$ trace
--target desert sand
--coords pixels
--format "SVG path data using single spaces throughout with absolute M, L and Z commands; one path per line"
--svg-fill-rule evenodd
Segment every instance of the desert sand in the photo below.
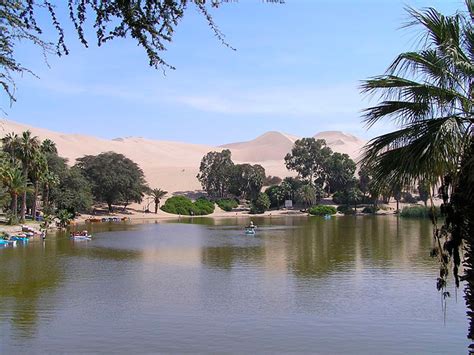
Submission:
M 20 133 L 28 129 L 42 140 L 48 138 L 55 142 L 60 156 L 67 158 L 70 165 L 74 164 L 76 159 L 85 155 L 96 155 L 102 152 L 111 151 L 123 154 L 137 163 L 143 170 L 150 187 L 155 188 L 161 188 L 169 192 L 168 197 L 174 194 L 189 194 L 200 193 L 201 187 L 196 177 L 202 157 L 208 152 L 225 149 L 230 149 L 232 153 L 232 158 L 235 163 L 261 164 L 266 170 L 267 175 L 283 177 L 296 175 L 285 168 L 283 158 L 291 149 L 294 143 L 299 137 L 279 132 L 268 132 L 248 142 L 231 143 L 217 147 L 209 145 L 201 145 L 178 142 L 153 140 L 137 137 L 118 138 L 110 140 L 95 137 L 90 135 L 66 134 L 26 125 L 3 119 L 0 122 L 0 136 L 11 132 Z M 326 139 L 328 146 L 335 151 L 349 154 L 353 159 L 357 159 L 365 142 L 351 134 L 335 131 L 319 132 L 315 137 L 319 139 Z

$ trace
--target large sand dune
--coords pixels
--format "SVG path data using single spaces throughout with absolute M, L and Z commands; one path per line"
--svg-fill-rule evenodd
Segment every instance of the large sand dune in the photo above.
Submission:
M 76 159 L 85 155 L 94 155 L 108 151 L 113 151 L 123 154 L 136 162 L 143 170 L 150 186 L 162 188 L 172 193 L 190 193 L 200 190 L 201 186 L 196 178 L 202 157 L 208 152 L 214 150 L 231 149 L 234 162 L 241 163 L 261 164 L 266 170 L 267 174 L 282 177 L 295 175 L 285 168 L 283 158 L 291 149 L 294 142 L 298 137 L 278 132 L 268 132 L 248 142 L 232 143 L 218 147 L 177 142 L 151 140 L 137 137 L 121 138 L 109 140 L 86 135 L 66 134 L 30 126 L 6 120 L 1 120 L 0 131 L 0 137 L 11 132 L 20 133 L 28 129 L 42 140 L 48 138 L 55 141 L 60 155 L 68 159 L 70 164 L 74 164 Z M 330 147 L 335 151 L 349 154 L 354 160 L 358 156 L 361 148 L 365 142 L 349 134 L 335 131 L 318 133 L 315 137 L 326 139 Z

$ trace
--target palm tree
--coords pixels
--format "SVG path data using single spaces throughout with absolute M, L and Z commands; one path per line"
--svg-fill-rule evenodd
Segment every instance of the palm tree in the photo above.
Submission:
M 3 182 L 7 189 L 7 190 L 11 197 L 11 205 L 10 207 L 12 215 L 12 220 L 15 221 L 17 220 L 18 200 L 18 196 L 23 193 L 29 192 L 28 182 L 19 166 L 17 165 L 10 164 L 2 167 L 1 173 Z
M 362 92 L 380 95 L 382 102 L 365 110 L 365 121 L 370 126 L 383 119 L 392 119 L 400 127 L 396 131 L 376 137 L 368 143 L 362 162 L 364 166 L 370 167 L 375 184 L 379 186 L 412 186 L 421 181 L 433 186 L 441 185 L 440 191 L 443 198 L 444 210 L 447 214 L 443 228 L 438 228 L 433 216 L 435 242 L 436 246 L 431 254 L 440 258 L 441 270 L 437 285 L 445 298 L 450 294 L 445 290 L 448 274 L 448 262 L 453 261 L 453 276 L 459 286 L 458 269 L 461 261 L 460 248 L 464 240 L 466 244 L 466 260 L 465 277 L 467 281 L 466 298 L 468 304 L 474 306 L 474 286 L 474 240 L 469 234 L 474 228 L 472 209 L 468 214 L 461 196 L 473 192 L 464 176 L 474 175 L 472 162 L 474 158 L 473 118 L 474 78 L 474 0 L 466 0 L 467 12 L 446 17 L 431 7 L 422 11 L 408 9 L 411 19 L 409 26 L 420 26 L 423 30 L 419 50 L 400 54 L 390 66 L 385 74 L 362 82 Z M 471 328 L 474 329 L 474 317 L 471 317 Z M 443 244 L 441 238 L 447 239 Z
M 156 188 L 150 190 L 149 194 L 152 198 L 155 204 L 155 214 L 157 214 L 161 198 L 162 198 L 169 192 L 159 189 L 160 188 Z
M 40 143 L 37 137 L 32 135 L 29 130 L 22 133 L 22 135 L 19 140 L 19 157 L 22 163 L 23 173 L 27 179 L 32 160 L 36 152 L 40 148 Z M 20 220 L 23 221 L 25 220 L 26 206 L 26 191 L 24 191 L 22 197 L 22 201 L 20 213 Z
M 38 149 L 34 154 L 31 160 L 30 173 L 30 177 L 34 188 L 34 192 L 32 204 L 31 208 L 32 212 L 33 220 L 35 220 L 36 216 L 37 202 L 39 191 L 40 186 L 40 182 L 43 180 L 43 176 L 48 173 L 48 166 L 46 158 L 44 154 Z
M 60 183 L 58 175 L 50 171 L 46 171 L 46 173 L 42 175 L 41 180 L 44 185 L 43 207 L 44 211 L 49 211 L 50 204 L 49 199 L 50 191 L 51 187 L 57 186 Z
M 8 153 L 10 159 L 14 164 L 15 162 L 19 152 L 19 141 L 20 141 L 19 137 L 16 133 L 12 132 L 13 133 L 9 133 L 4 137 L 2 139 L 2 148 L 4 152 Z
M 55 142 L 49 139 L 45 139 L 41 144 L 41 146 L 40 148 L 43 153 L 49 153 L 56 154 L 58 153 L 57 149 L 56 144 Z
M 452 16 L 444 16 L 431 7 L 421 12 L 410 8 L 408 11 L 412 20 L 410 26 L 421 26 L 423 30 L 422 45 L 421 50 L 401 53 L 390 66 L 385 74 L 365 81 L 362 85 L 362 92 L 372 94 L 380 94 L 382 102 L 365 110 L 365 121 L 369 127 L 382 119 L 393 119 L 401 128 L 373 139 L 368 143 L 363 161 L 364 165 L 371 166 L 372 177 L 379 183 L 399 184 L 403 186 L 411 185 L 420 179 L 435 182 L 446 176 L 455 177 L 466 148 L 472 136 L 471 127 L 474 122 L 473 115 L 474 36 L 471 18 L 474 14 L 474 0 L 466 0 L 470 17 L 462 13 L 458 13 Z

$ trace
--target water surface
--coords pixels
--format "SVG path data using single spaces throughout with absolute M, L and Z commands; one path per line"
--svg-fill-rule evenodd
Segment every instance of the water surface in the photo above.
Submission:
M 111 353 L 189 352 L 280 352 L 417 354 L 422 353 L 466 353 L 468 344 L 466 337 L 468 324 L 462 291 L 450 290 L 454 297 L 448 301 L 446 314 L 442 311 L 440 294 L 435 289 L 437 265 L 428 255 L 432 241 L 430 222 L 379 217 L 339 217 L 327 221 L 320 218 L 281 218 L 253 219 L 260 226 L 256 237 L 243 234 L 242 219 L 190 219 L 175 223 L 165 222 L 134 225 L 115 223 L 93 225 L 94 240 L 73 242 L 61 233 L 22 247 L 0 249 L 0 353 L 41 352 L 104 352 Z

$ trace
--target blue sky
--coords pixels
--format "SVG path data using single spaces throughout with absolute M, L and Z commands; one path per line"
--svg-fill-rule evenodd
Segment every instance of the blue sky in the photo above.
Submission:
M 60 15 L 67 28 L 66 38 L 72 54 L 60 58 L 49 56 L 47 65 L 38 49 L 25 43 L 18 46 L 17 53 L 23 65 L 31 69 L 39 78 L 29 75 L 17 78 L 17 102 L 10 108 L 5 94 L 0 96 L 0 106 L 7 112 L 7 119 L 63 132 L 89 134 L 107 138 L 139 136 L 155 139 L 184 141 L 194 143 L 219 144 L 252 139 L 268 130 L 277 130 L 301 136 L 310 136 L 322 130 L 340 130 L 369 138 L 393 128 L 390 124 L 381 124 L 367 131 L 361 120 L 360 110 L 377 101 L 362 96 L 357 88 L 361 80 L 382 73 L 398 53 L 415 48 L 416 29 L 399 29 L 409 19 L 403 7 L 410 6 L 417 8 L 433 6 L 447 15 L 464 8 L 462 0 L 359 0 L 287 0 L 285 5 L 266 4 L 258 0 L 240 0 L 240 3 L 229 3 L 212 12 L 214 19 L 236 52 L 220 44 L 202 17 L 191 5 L 163 57 L 178 69 L 162 71 L 150 68 L 144 51 L 131 40 L 116 40 L 101 48 L 95 47 L 93 34 L 89 33 L 90 48 L 84 49 L 76 39 L 64 16 Z

